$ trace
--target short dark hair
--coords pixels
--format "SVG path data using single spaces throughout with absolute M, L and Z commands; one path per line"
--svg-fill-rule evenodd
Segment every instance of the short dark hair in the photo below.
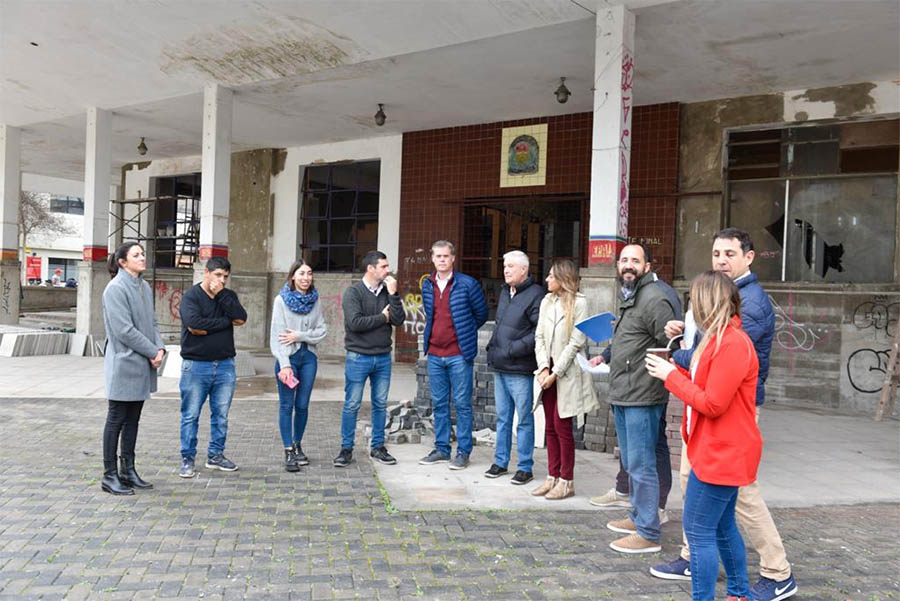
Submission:
M 633 243 L 626 243 L 622 248 L 623 251 L 626 246 L 637 246 L 641 248 L 645 258 L 645 262 L 652 263 L 652 254 L 650 250 L 646 245 L 642 243 L 635 242 Z M 621 257 L 621 249 L 618 256 Z
M 724 239 L 726 240 L 737 239 L 740 243 L 743 254 L 754 250 L 753 242 L 748 232 L 738 228 L 730 227 L 721 230 L 715 234 L 714 239 Z
M 368 266 L 377 266 L 379 260 L 385 259 L 386 261 L 387 257 L 382 251 L 373 250 L 366 253 L 363 257 L 361 261 L 361 267 L 363 271 L 367 271 Z
M 128 253 L 133 246 L 139 246 L 143 251 L 143 247 L 138 241 L 127 241 L 120 245 L 109 257 L 107 261 L 107 267 L 111 277 L 115 277 L 120 269 L 119 260 L 127 260 Z
M 220 256 L 214 256 L 206 261 L 205 269 L 210 272 L 220 269 L 230 273 L 232 268 L 230 263 L 227 258 Z

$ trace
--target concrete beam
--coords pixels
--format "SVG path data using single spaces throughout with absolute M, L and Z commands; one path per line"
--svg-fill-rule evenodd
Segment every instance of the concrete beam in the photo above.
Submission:
M 213 256 L 228 256 L 228 227 L 230 196 L 231 142 L 232 132 L 233 90 L 215 84 L 209 84 L 204 89 L 203 129 L 202 134 L 202 182 L 200 212 L 200 238 L 199 259 L 204 261 Z
M 632 110 L 633 106 L 634 44 L 635 21 L 634 14 L 620 5 L 597 11 L 596 21 L 592 148 L 589 262 L 591 266 L 613 265 L 620 249 L 627 242 Z
M 18 224 L 20 205 L 20 132 L 18 128 L 6 125 L 0 125 L 0 324 L 17 324 L 19 319 L 19 304 L 21 281 L 21 268 L 18 256 Z

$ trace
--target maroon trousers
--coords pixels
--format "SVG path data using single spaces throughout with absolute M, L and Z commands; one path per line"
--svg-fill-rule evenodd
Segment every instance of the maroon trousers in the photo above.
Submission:
M 544 390 L 541 397 L 545 415 L 545 437 L 548 459 L 548 471 L 550 476 L 567 480 L 573 480 L 574 471 L 575 453 L 572 422 L 572 418 L 560 418 L 557 409 L 557 386 L 555 382 L 550 388 Z

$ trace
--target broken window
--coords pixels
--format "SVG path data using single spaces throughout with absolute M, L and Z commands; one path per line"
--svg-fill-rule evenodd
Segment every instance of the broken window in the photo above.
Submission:
M 333 272 L 353 272 L 359 270 L 362 257 L 367 252 L 376 249 L 380 180 L 380 161 L 362 162 L 307 166 L 304 170 L 301 187 L 302 193 L 302 256 L 314 271 Z
M 882 120 L 747 131 L 729 132 L 727 147 L 728 224 L 748 231 L 754 240 L 756 255 L 754 270 L 762 280 L 824 282 L 884 282 L 893 280 L 895 248 L 897 241 L 897 176 L 900 153 L 900 120 Z

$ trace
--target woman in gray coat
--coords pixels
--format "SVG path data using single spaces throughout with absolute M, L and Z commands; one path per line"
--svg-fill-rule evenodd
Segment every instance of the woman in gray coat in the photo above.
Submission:
M 146 268 L 146 260 L 143 247 L 136 242 L 125 242 L 110 256 L 108 268 L 113 279 L 103 292 L 103 315 L 107 338 L 104 362 L 104 378 L 109 405 L 103 439 L 104 474 L 101 484 L 103 491 L 118 495 L 133 495 L 135 488 L 152 488 L 152 484 L 142 480 L 135 470 L 135 446 L 139 421 L 144 402 L 156 388 L 157 368 L 161 365 L 165 350 L 157 324 L 150 287 L 140 276 Z M 120 445 L 121 471 L 117 471 L 116 450 Z

